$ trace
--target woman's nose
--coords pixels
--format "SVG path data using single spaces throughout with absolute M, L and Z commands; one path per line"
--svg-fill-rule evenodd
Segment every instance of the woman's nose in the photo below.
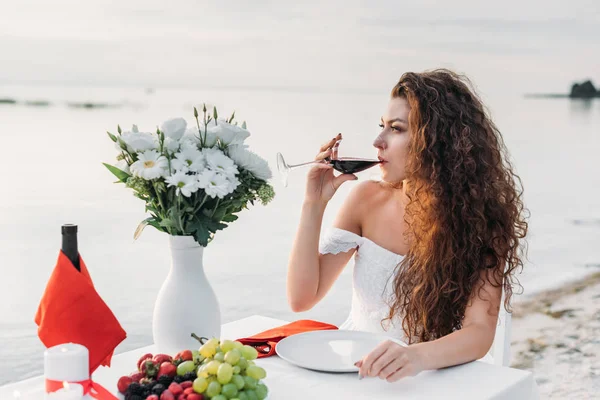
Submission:
M 385 142 L 381 136 L 380 135 L 374 140 L 373 145 L 373 146 L 377 148 L 377 149 L 384 150 L 386 146 L 385 143 Z

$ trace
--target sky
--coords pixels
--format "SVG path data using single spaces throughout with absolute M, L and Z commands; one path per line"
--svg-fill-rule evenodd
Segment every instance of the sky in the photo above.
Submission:
M 445 67 L 466 73 L 484 86 L 538 92 L 567 92 L 572 81 L 591 78 L 600 83 L 600 3 L 596 0 L 483 2 L 472 0 L 445 2 L 427 1 L 309 0 L 301 2 L 257 0 L 252 1 L 130 0 L 55 0 L 50 2 L 39 0 L 0 1 L 0 83 L 65 84 L 104 86 L 170 86 L 299 87 L 362 90 L 390 86 L 403 72 Z

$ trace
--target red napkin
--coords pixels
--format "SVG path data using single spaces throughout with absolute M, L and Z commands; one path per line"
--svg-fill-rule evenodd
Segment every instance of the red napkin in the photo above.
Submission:
M 283 325 L 279 327 L 273 328 L 257 334 L 250 337 L 238 339 L 237 340 L 246 345 L 253 346 L 258 352 L 258 358 L 262 358 L 271 356 L 275 354 L 275 345 L 281 340 L 292 335 L 304 332 L 320 330 L 334 330 L 339 329 L 334 325 L 312 320 L 300 320 L 287 324 Z
M 61 251 L 58 258 L 57 264 L 48 282 L 37 311 L 35 321 L 38 326 L 38 336 L 47 348 L 60 344 L 70 342 L 80 344 L 88 348 L 89 352 L 90 375 L 101 365 L 109 366 L 115 347 L 126 338 L 126 333 L 121 326 L 109 308 L 104 302 L 96 291 L 84 262 L 80 257 L 80 272 L 76 269 L 67 256 Z

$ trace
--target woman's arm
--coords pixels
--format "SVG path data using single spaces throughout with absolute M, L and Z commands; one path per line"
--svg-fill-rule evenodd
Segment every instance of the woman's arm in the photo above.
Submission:
M 430 342 L 420 343 L 406 347 L 390 341 L 384 342 L 374 350 L 363 360 L 358 362 L 361 376 L 377 376 L 392 382 L 407 376 L 413 376 L 424 370 L 437 369 L 465 363 L 482 358 L 489 350 L 494 339 L 502 293 L 501 287 L 495 287 L 489 282 L 493 279 L 491 270 L 481 272 L 485 282 L 480 291 L 476 288 L 472 296 L 472 301 L 467 305 L 463 325 L 461 329 L 441 338 Z
M 492 270 L 482 271 L 483 278 L 485 282 L 480 291 L 476 289 L 472 297 L 472 301 L 467 305 L 463 322 L 461 329 L 439 339 L 429 342 L 414 345 L 418 350 L 423 361 L 424 369 L 436 369 L 477 360 L 485 356 L 489 350 L 493 342 L 497 325 L 502 292 L 502 287 L 495 287 L 490 283 L 490 279 L 494 279 L 491 275 Z
M 289 260 L 287 285 L 288 301 L 294 312 L 307 311 L 323 299 L 335 282 L 354 253 L 356 249 L 336 254 L 319 254 L 319 241 L 323 215 L 327 203 L 304 202 L 300 222 Z M 334 226 L 360 235 L 360 228 L 361 200 L 368 189 L 369 181 L 356 186 L 345 200 L 334 221 Z

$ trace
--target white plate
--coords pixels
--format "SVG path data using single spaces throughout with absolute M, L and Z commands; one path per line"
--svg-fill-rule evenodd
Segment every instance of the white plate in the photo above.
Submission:
M 312 331 L 293 335 L 283 339 L 276 345 L 276 353 L 283 359 L 293 364 L 307 369 L 330 372 L 355 372 L 359 370 L 354 364 L 372 351 L 381 343 L 387 340 L 391 340 L 402 345 L 406 345 L 398 340 L 382 334 L 359 331 L 343 330 L 325 330 L 323 331 Z

